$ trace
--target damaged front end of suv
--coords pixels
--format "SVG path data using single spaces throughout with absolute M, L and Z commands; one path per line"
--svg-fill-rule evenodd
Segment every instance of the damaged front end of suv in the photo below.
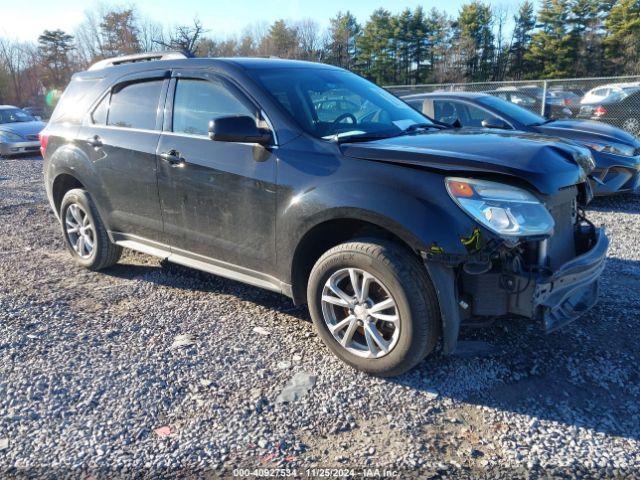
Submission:
M 365 153 L 366 145 L 352 147 L 360 149 L 354 156 L 439 171 L 443 176 L 446 194 L 457 210 L 464 212 L 464 222 L 450 209 L 447 218 L 457 218 L 459 223 L 438 229 L 448 235 L 430 243 L 421 253 L 437 293 L 442 321 L 444 352 L 449 353 L 455 349 L 461 323 L 466 322 L 482 324 L 499 317 L 520 316 L 540 321 L 549 333 L 578 318 L 597 303 L 599 277 L 604 267 L 609 242 L 605 232 L 587 219 L 584 209 L 594 196 L 587 177 L 595 166 L 589 151 L 576 145 L 534 135 L 506 134 L 490 136 L 481 133 L 441 132 L 433 135 L 423 134 L 407 140 L 397 139 L 383 151 L 394 151 L 387 156 L 379 150 Z M 510 144 L 517 141 L 516 159 L 509 160 Z M 464 144 L 470 145 L 468 153 L 464 151 Z M 450 153 L 455 143 L 455 155 Z M 487 157 L 478 156 L 481 150 Z
M 460 323 L 474 319 L 486 320 L 512 315 L 521 316 L 542 321 L 547 334 L 578 318 L 596 304 L 599 290 L 599 278 L 604 266 L 609 242 L 603 228 L 599 228 L 587 219 L 583 209 L 592 197 L 588 182 L 563 188 L 551 196 L 537 196 L 526 190 L 501 183 L 460 177 L 446 177 L 447 190 L 453 201 L 478 224 L 469 235 L 459 239 L 469 254 L 464 257 L 447 255 L 441 248 L 433 247 L 424 255 L 430 273 L 446 291 L 439 293 L 445 331 L 445 351 L 454 350 Z

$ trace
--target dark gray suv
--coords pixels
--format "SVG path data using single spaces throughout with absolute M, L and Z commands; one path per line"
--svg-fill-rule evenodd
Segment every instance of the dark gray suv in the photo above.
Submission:
M 562 141 L 514 132 L 454 131 L 435 123 L 379 87 L 347 71 L 321 64 L 267 59 L 184 59 L 153 54 L 104 61 L 73 77 L 42 136 L 46 192 L 74 261 L 94 271 L 116 263 L 124 247 L 288 295 L 297 304 L 307 303 L 318 333 L 329 348 L 348 364 L 376 375 L 398 375 L 420 362 L 441 340 L 444 353 L 453 352 L 462 320 L 519 315 L 539 321 L 549 332 L 575 319 L 594 305 L 608 245 L 606 234 L 587 220 L 582 209 L 592 197 L 585 174 L 594 167 L 590 151 Z

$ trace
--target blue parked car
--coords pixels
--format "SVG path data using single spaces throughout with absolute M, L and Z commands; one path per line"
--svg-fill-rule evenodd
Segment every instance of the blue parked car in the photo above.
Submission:
M 502 130 L 515 130 L 546 135 L 573 141 L 591 148 L 597 167 L 591 174 L 592 187 L 596 196 L 635 191 L 640 187 L 640 140 L 619 128 L 599 122 L 586 120 L 548 119 L 503 99 L 484 93 L 452 92 L 440 92 L 436 93 L 418 94 L 401 97 L 405 102 L 429 117 L 454 127 L 467 127 L 488 128 Z

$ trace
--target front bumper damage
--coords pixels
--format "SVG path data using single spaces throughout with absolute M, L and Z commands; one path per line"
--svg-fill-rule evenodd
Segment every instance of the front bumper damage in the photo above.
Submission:
M 565 325 L 578 318 L 594 306 L 597 302 L 599 290 L 599 278 L 605 266 L 609 241 L 603 229 L 596 229 L 595 234 L 595 243 L 590 250 L 563 265 L 550 276 L 546 278 L 541 278 L 537 281 L 531 298 L 532 312 L 532 317 L 536 317 L 537 312 L 542 317 L 546 331 L 551 332 Z
M 589 248 L 552 271 L 516 274 L 495 268 L 489 272 L 477 275 L 460 274 L 451 265 L 425 258 L 425 264 L 435 287 L 440 307 L 444 341 L 443 350 L 445 354 L 455 351 L 460 324 L 464 320 L 476 317 L 520 316 L 541 321 L 547 334 L 575 320 L 592 308 L 597 302 L 599 290 L 599 278 L 605 266 L 609 240 L 603 228 L 594 228 L 588 239 Z

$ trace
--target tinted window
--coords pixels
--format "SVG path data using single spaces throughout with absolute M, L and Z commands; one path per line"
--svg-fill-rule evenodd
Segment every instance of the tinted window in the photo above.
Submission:
M 478 102 L 494 109 L 506 117 L 508 117 L 524 125 L 532 125 L 541 124 L 546 121 L 543 117 L 515 104 L 496 97 L 487 95 L 478 99 Z
M 256 112 L 246 105 L 222 83 L 200 80 L 182 79 L 177 82 L 174 102 L 173 123 L 173 132 L 202 135 L 208 135 L 208 125 L 210 120 L 226 116 L 235 116 L 240 115 L 256 117 Z
M 112 93 L 108 117 L 108 125 L 130 128 L 153 130 L 156 128 L 156 123 L 157 111 L 163 80 L 156 80 L 152 81 L 126 84 L 115 88 Z
M 483 120 L 496 118 L 495 116 L 483 109 L 469 104 L 465 104 L 466 113 L 467 117 L 466 121 L 469 125 L 477 127 L 481 127 Z
M 50 120 L 51 123 L 62 122 L 79 123 L 82 118 L 86 115 L 88 107 L 87 103 L 94 100 L 96 98 L 88 94 L 92 92 L 99 79 L 83 79 L 77 78 L 72 80 L 58 101 Z
M 109 104 L 110 95 L 108 93 L 98 105 L 94 110 L 91 116 L 93 123 L 99 125 L 105 125 L 106 123 Z

